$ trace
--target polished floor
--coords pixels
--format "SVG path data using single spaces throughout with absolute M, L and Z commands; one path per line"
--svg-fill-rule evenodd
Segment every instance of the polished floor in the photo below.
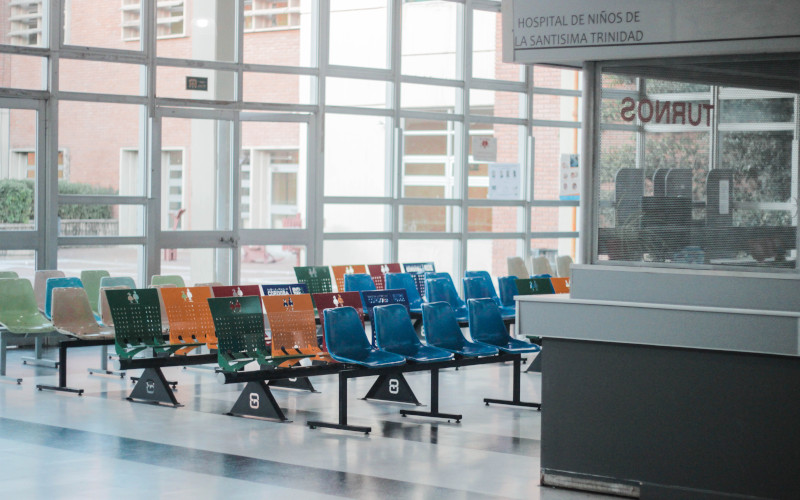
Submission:
M 87 367 L 99 365 L 100 348 L 71 349 L 69 356 L 69 386 L 85 388 L 85 395 L 36 391 L 36 383 L 56 384 L 55 369 L 23 365 L 19 357 L 31 354 L 30 349 L 9 349 L 8 375 L 24 377 L 22 385 L 0 383 L 0 481 L 3 498 L 83 499 L 170 498 L 413 499 L 505 498 L 554 500 L 608 498 L 539 486 L 540 413 L 535 410 L 482 404 L 482 397 L 510 397 L 511 365 L 483 365 L 441 372 L 440 411 L 463 413 L 462 423 L 414 417 L 401 417 L 397 411 L 409 405 L 359 400 L 373 382 L 373 377 L 350 380 L 349 423 L 373 427 L 370 436 L 329 429 L 310 429 L 303 424 L 310 419 L 335 421 L 337 414 L 336 376 L 324 376 L 311 379 L 319 393 L 274 389 L 273 394 L 292 422 L 285 423 L 226 416 L 243 386 L 219 384 L 212 372 L 166 367 L 166 379 L 178 381 L 177 398 L 184 406 L 176 408 L 129 402 L 125 399 L 133 384 L 126 378 L 89 375 Z M 428 403 L 429 374 L 413 372 L 406 377 L 421 402 Z M 540 375 L 523 373 L 522 400 L 539 401 Z M 47 356 L 56 357 L 55 349 L 48 349 Z

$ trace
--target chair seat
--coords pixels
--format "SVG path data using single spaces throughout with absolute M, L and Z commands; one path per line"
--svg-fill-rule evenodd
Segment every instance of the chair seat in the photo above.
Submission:
M 436 347 L 423 345 L 417 345 L 399 349 L 392 349 L 392 352 L 399 354 L 414 362 L 423 363 L 449 360 L 453 358 L 453 354 L 447 350 Z
M 471 342 L 469 343 L 465 343 L 460 349 L 452 351 L 467 357 L 476 357 L 497 355 L 498 351 L 496 347 L 485 344 Z
M 0 326 L 6 329 L 10 333 L 20 335 L 50 334 L 56 332 L 51 322 L 46 321 L 43 317 L 41 323 L 29 322 L 20 325 L 10 324 L 0 324 Z
M 374 349 L 366 349 L 364 350 L 347 352 L 347 356 L 331 354 L 334 359 L 341 362 L 357 364 L 365 367 L 374 368 L 390 366 L 395 366 L 405 364 L 406 360 L 402 355 Z
M 532 353 L 541 351 L 541 347 L 535 344 L 531 344 L 517 339 L 510 338 L 507 344 L 499 345 L 490 344 L 481 342 L 481 344 L 490 345 L 504 352 L 511 353 Z
M 93 328 L 89 330 L 79 330 L 62 328 L 56 327 L 57 332 L 67 336 L 85 340 L 106 339 L 113 339 L 115 335 L 114 330 L 110 328 L 100 327 L 96 329 Z

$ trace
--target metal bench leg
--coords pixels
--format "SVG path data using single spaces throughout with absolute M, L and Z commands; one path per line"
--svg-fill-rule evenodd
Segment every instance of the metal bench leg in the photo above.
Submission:
M 271 392 L 267 384 L 263 381 L 248 382 L 231 410 L 227 415 L 236 416 L 245 416 L 277 420 L 284 422 L 290 422 L 282 411 Z
M 89 374 L 104 375 L 119 377 L 124 378 L 126 374 L 126 371 L 120 370 L 113 370 L 109 369 L 108 364 L 108 346 L 104 344 L 101 348 L 101 361 L 100 368 L 88 368 L 87 370 Z
M 27 364 L 52 368 L 58 368 L 58 360 L 47 359 L 42 357 L 43 341 L 43 337 L 39 335 L 35 337 L 35 346 L 34 357 L 22 357 L 23 364 Z
M 314 393 L 318 393 L 311 382 L 308 377 L 297 377 L 299 378 L 287 379 L 281 379 L 271 380 L 268 385 L 272 388 L 287 389 L 291 389 L 311 392 Z
M 59 382 L 58 386 L 51 386 L 39 384 L 36 386 L 39 391 L 45 390 L 49 390 L 62 392 L 75 393 L 80 396 L 84 391 L 84 389 L 71 388 L 67 387 L 67 348 L 62 342 L 59 346 L 59 364 L 58 368 L 59 372 Z
M 141 400 L 153 403 L 163 403 L 170 404 L 177 407 L 182 405 L 179 404 L 162 371 L 158 368 L 145 368 L 140 377 L 138 377 L 136 384 L 127 399 L 132 401 L 137 400 Z
M 437 368 L 431 370 L 431 398 L 430 411 L 404 410 L 400 410 L 400 414 L 404 417 L 408 415 L 422 416 L 447 419 L 448 421 L 453 420 L 458 424 L 462 418 L 462 414 L 455 414 L 439 413 L 439 369 Z
M 371 399 L 384 401 L 413 404 L 417 406 L 422 406 L 402 373 L 398 372 L 393 374 L 384 374 L 380 375 L 363 399 L 367 400 Z
M 314 429 L 318 427 L 329 428 L 359 432 L 367 434 L 371 433 L 371 427 L 357 426 L 348 425 L 347 412 L 347 378 L 344 372 L 339 372 L 339 419 L 338 423 L 333 423 L 317 421 L 307 421 L 308 428 Z
M 12 382 L 17 384 L 21 384 L 22 378 L 6 376 L 6 364 L 7 344 L 7 340 L 5 332 L 0 332 L 0 380 L 8 382 Z
M 535 408 L 540 411 L 542 403 L 522 402 L 520 396 L 520 391 L 521 355 L 515 355 L 513 362 L 513 375 L 512 400 L 505 400 L 485 398 L 484 401 L 487 406 L 491 403 L 517 406 Z

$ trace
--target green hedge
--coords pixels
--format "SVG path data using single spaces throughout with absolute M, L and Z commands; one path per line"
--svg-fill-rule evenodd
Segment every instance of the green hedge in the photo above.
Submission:
M 27 180 L 5 179 L 7 180 L 0 180 L 0 223 L 15 224 L 21 224 L 28 223 L 33 217 L 34 212 L 33 207 L 34 198 L 33 181 Z
M 34 184 L 32 180 L 0 179 L 0 223 L 24 224 L 29 222 L 33 219 L 34 209 Z M 110 205 L 61 205 L 58 214 L 61 219 L 112 219 L 112 210 Z M 87 184 L 65 182 L 61 181 L 59 185 L 59 193 L 64 194 L 87 195 L 112 194 L 116 193 L 112 189 L 95 187 Z

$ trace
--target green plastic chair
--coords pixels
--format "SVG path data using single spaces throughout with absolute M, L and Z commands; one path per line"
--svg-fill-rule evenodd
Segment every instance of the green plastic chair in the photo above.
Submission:
M 161 313 L 157 289 L 124 289 L 120 290 L 108 289 L 106 294 L 115 330 L 115 349 L 121 359 L 130 359 L 140 352 L 148 348 L 152 348 L 155 355 L 162 354 L 171 354 L 191 344 L 174 345 L 164 341 L 161 325 Z
M 177 275 L 152 275 L 150 286 L 168 285 L 172 285 L 180 288 L 186 287 L 184 280 L 181 276 Z
M 18 278 L 0 279 L 0 324 L 10 333 L 22 335 L 31 335 L 50 334 L 55 331 L 52 323 L 43 316 L 39 311 L 32 285 L 29 280 Z
M 218 344 L 218 362 L 221 369 L 226 372 L 232 372 L 240 370 L 253 361 L 257 361 L 259 365 L 273 366 L 293 357 L 306 357 L 300 356 L 272 357 L 271 348 L 266 345 L 265 330 L 261 298 L 257 296 L 244 296 L 242 297 L 230 297 L 210 298 L 208 301 L 216 332 Z
M 100 283 L 102 278 L 111 276 L 109 272 L 105 270 L 85 270 L 81 272 L 80 278 L 87 293 L 92 311 L 96 314 L 100 314 L 99 303 Z
M 17 273 L 13 271 L 0 271 L 0 279 L 7 278 L 17 278 L 19 277 Z
M 304 283 L 308 286 L 310 294 L 319 293 L 329 293 L 333 291 L 331 274 L 328 266 L 299 266 L 294 268 L 295 274 L 299 283 Z

